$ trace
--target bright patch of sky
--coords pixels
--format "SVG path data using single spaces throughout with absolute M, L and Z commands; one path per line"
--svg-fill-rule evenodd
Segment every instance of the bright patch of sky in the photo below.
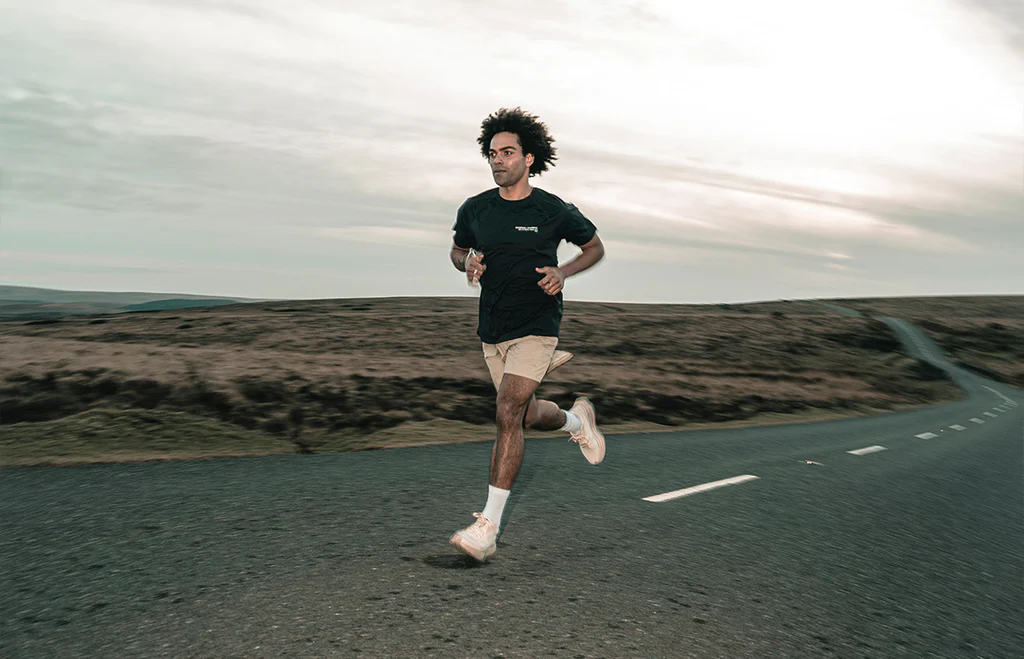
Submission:
M 528 0 L 515 4 L 450 0 L 373 3 L 321 0 L 91 0 L 0 1 L 0 283 L 86 290 L 136 290 L 284 298 L 476 294 L 447 260 L 455 211 L 464 199 L 494 185 L 475 142 L 482 119 L 502 106 L 520 106 L 542 117 L 557 140 L 558 165 L 532 183 L 574 203 L 596 223 L 609 250 L 603 264 L 567 282 L 566 299 L 687 302 L 713 302 L 814 297 L 1024 292 L 1024 17 L 1018 5 L 991 0 L 778 0 L 603 2 Z

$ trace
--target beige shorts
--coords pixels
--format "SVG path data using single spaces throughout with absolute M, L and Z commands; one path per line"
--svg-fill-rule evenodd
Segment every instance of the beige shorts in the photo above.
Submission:
M 558 337 L 531 335 L 495 344 L 483 343 L 483 354 L 496 390 L 500 385 L 504 373 L 518 375 L 541 383 L 551 364 L 553 355 L 558 343 Z

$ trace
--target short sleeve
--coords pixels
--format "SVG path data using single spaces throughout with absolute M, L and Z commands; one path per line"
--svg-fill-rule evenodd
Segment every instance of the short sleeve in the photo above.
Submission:
M 475 236 L 471 228 L 471 214 L 468 207 L 469 199 L 458 208 L 456 221 L 452 228 L 454 235 L 453 239 L 456 246 L 465 249 L 471 249 L 478 247 Z
M 595 225 L 581 213 L 575 205 L 567 203 L 560 225 L 560 237 L 573 244 L 581 246 L 591 241 L 596 233 L 597 229 Z

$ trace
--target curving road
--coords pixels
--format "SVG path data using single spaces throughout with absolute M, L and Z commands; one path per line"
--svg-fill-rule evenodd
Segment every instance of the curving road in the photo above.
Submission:
M 146 464 L 0 470 L 0 657 L 730 657 L 968 658 L 1011 659 L 1024 647 L 1024 413 L 1024 393 L 951 366 L 923 334 L 903 321 L 888 319 L 913 354 L 949 370 L 967 394 L 957 403 L 874 418 L 797 425 L 610 437 L 607 460 L 593 468 L 563 439 L 531 440 L 495 558 L 484 565 L 454 554 L 446 538 L 484 503 L 489 445 L 481 444 L 345 454 Z

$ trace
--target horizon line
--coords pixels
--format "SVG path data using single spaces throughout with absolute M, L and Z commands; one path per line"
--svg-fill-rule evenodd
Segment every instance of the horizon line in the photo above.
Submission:
M 351 297 L 314 297 L 260 298 L 244 296 L 158 291 L 78 289 L 68 289 L 0 283 L 0 287 L 32 289 L 62 293 L 83 293 L 141 295 L 189 296 L 199 298 L 235 300 L 249 303 L 342 300 L 431 299 L 476 299 L 478 295 L 378 295 Z M 777 302 L 823 301 L 846 300 L 936 298 L 991 297 L 1011 297 L 1024 296 L 1024 292 L 1018 293 L 976 293 L 925 294 L 879 295 L 846 295 L 831 297 L 812 297 L 770 298 L 735 301 L 702 302 L 648 301 L 640 302 L 629 300 L 599 299 L 571 299 L 564 302 L 578 302 L 616 304 L 658 305 L 698 306 L 755 304 Z M 0 300 L 10 302 L 29 302 L 17 300 Z

